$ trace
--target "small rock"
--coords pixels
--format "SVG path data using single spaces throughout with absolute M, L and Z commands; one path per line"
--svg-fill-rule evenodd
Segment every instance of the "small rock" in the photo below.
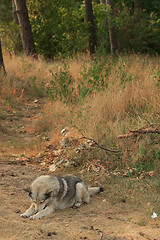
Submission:
M 70 128 L 68 127 L 64 127 L 66 128 L 62 129 L 61 133 L 65 135 L 63 136 L 67 136 L 70 132 Z
M 132 174 L 133 174 L 134 170 L 133 169 L 129 169 L 129 173 Z
M 54 232 L 49 232 L 48 231 L 47 236 L 55 235 L 53 236 L 57 235 L 57 232 L 53 231 Z
M 22 212 L 18 209 L 14 211 L 16 212 L 14 213 L 18 213 Z
M 57 168 L 56 164 L 53 164 L 49 167 L 49 171 L 54 172 Z
M 46 164 L 46 162 L 41 162 L 40 164 L 41 166 L 45 166 Z
M 10 176 L 15 177 L 17 176 L 13 173 L 10 173 Z
M 61 146 L 67 147 L 68 146 L 70 142 L 68 138 L 63 138 L 60 142 Z
M 86 226 L 82 226 L 81 229 L 88 229 L 88 227 Z

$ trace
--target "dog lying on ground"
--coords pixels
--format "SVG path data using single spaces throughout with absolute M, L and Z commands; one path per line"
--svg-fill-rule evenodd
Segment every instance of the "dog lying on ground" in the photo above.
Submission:
M 32 203 L 29 209 L 20 216 L 25 218 L 30 217 L 30 219 L 39 219 L 54 212 L 57 209 L 63 209 L 74 206 L 80 206 L 83 202 L 87 203 L 90 201 L 90 197 L 98 193 L 103 192 L 104 189 L 100 187 L 94 187 L 88 188 L 86 184 L 79 178 L 71 174 L 69 174 L 61 177 L 53 175 L 43 175 L 35 179 L 32 183 L 30 187 L 24 189 L 28 194 L 32 202 Z

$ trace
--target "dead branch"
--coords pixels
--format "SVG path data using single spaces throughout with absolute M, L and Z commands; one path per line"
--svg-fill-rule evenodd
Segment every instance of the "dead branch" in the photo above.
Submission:
M 103 238 L 103 232 L 101 231 L 99 231 L 100 236 L 98 240 L 102 240 Z
M 119 139 L 124 138 L 128 138 L 132 136 L 136 136 L 138 134 L 132 133 L 127 133 L 129 134 L 119 135 L 116 137 Z
M 156 239 L 149 235 L 145 233 L 141 232 L 138 233 L 147 240 L 156 240 Z
M 80 132 L 83 137 L 79 139 L 85 139 L 89 140 L 93 142 L 97 145 L 97 147 L 105 151 L 106 155 L 107 153 L 108 152 L 117 153 L 120 151 L 116 150 L 112 150 L 105 147 L 99 145 L 99 143 L 92 138 L 90 138 L 86 137 L 78 127 L 74 125 L 75 128 Z
M 150 126 L 145 126 L 139 129 L 135 130 L 129 130 L 129 133 L 122 135 L 118 135 L 117 138 L 119 139 L 124 138 L 128 138 L 134 136 L 136 136 L 140 134 L 147 134 L 149 133 L 160 134 L 160 124 L 157 125 L 153 124 L 148 125 Z

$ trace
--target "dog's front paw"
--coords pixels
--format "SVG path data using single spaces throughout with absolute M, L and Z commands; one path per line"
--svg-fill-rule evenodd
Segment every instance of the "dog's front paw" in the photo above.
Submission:
M 24 218 L 28 218 L 29 216 L 24 213 L 20 215 L 20 216 Z
M 30 215 L 30 220 L 34 220 L 42 218 L 36 214 L 31 216 Z
M 37 220 L 36 215 L 32 215 L 34 216 L 30 216 L 30 220 L 36 220 L 36 218 Z
M 73 207 L 78 208 L 83 204 L 79 202 L 75 202 L 73 206 Z

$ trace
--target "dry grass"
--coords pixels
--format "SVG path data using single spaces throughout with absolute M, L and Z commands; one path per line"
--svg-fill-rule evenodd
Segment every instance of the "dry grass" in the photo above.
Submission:
M 158 114 L 160 110 L 159 92 L 160 58 L 157 56 L 153 57 L 149 56 L 132 54 L 133 55 L 123 55 L 114 61 L 109 55 L 104 64 L 102 59 L 97 59 L 96 65 L 92 65 L 94 60 L 87 56 L 80 56 L 75 59 L 68 59 L 57 62 L 48 62 L 43 59 L 35 60 L 25 57 L 14 57 L 10 58 L 6 55 L 5 61 L 7 76 L 2 78 L 1 83 L 1 94 L 0 98 L 2 103 L 4 98 L 8 93 L 11 103 L 16 97 L 18 98 L 27 96 L 32 99 L 43 96 L 47 97 L 46 90 L 53 78 L 50 69 L 54 74 L 59 73 L 60 69 L 66 65 L 72 78 L 73 84 L 70 86 L 75 88 L 76 97 L 79 98 L 77 85 L 82 81 L 86 88 L 90 88 L 89 79 L 94 79 L 98 71 L 97 66 L 101 67 L 101 63 L 103 64 L 102 77 L 106 87 L 103 91 L 96 86 L 89 94 L 79 102 L 68 102 L 56 100 L 52 101 L 49 100 L 44 109 L 44 114 L 37 120 L 33 122 L 32 129 L 32 133 L 41 133 L 49 131 L 53 143 L 58 144 L 62 127 L 75 125 L 79 127 L 87 137 L 92 137 L 102 145 L 106 145 L 111 148 L 115 148 L 121 144 L 116 135 L 126 133 L 130 129 L 135 129 L 144 125 L 148 122 L 154 122 L 158 121 Z M 109 70 L 105 76 L 105 69 L 108 68 Z
M 147 56 L 142 59 L 141 56 L 134 55 L 127 58 L 123 60 L 127 66 L 122 72 L 119 67 L 122 66 L 121 61 L 120 61 L 113 67 L 109 76 L 108 85 L 107 89 L 101 93 L 97 93 L 93 96 L 88 97 L 84 102 L 83 107 L 80 107 L 81 115 L 82 116 L 79 122 L 80 126 L 83 126 L 89 136 L 93 136 L 100 140 L 104 134 L 107 134 L 107 138 L 105 138 L 105 142 L 109 138 L 114 135 L 114 139 L 119 133 L 122 133 L 133 127 L 137 128 L 146 124 L 146 120 L 153 122 L 152 121 L 153 115 L 159 112 L 160 108 L 159 93 L 159 88 L 157 84 L 157 80 L 155 76 L 159 68 L 159 59 L 154 58 L 149 60 Z M 126 82 L 125 85 L 121 83 L 122 79 L 122 74 L 126 76 L 132 76 L 131 81 Z M 97 129 L 101 130 L 98 133 Z M 77 113 L 79 111 L 76 108 Z M 134 62 L 134 57 L 136 58 Z
M 80 70 L 84 60 L 84 55 L 74 60 L 69 59 L 65 61 L 50 62 L 40 58 L 36 60 L 30 57 L 22 56 L 13 56 L 11 57 L 7 55 L 4 58 L 4 59 L 7 76 L 0 76 L 0 80 L 2 91 L 1 91 L 3 95 L 9 94 L 11 98 L 12 95 L 20 97 L 22 95 L 28 95 L 32 98 L 37 97 L 41 97 L 45 94 L 45 90 L 48 85 L 53 78 L 52 73 L 54 74 L 59 72 L 61 68 L 63 68 L 65 63 L 69 67 L 69 71 L 73 78 L 73 79 L 79 77 Z M 90 61 L 90 59 L 88 56 L 88 65 Z M 9 88 L 9 93 L 8 91 Z

